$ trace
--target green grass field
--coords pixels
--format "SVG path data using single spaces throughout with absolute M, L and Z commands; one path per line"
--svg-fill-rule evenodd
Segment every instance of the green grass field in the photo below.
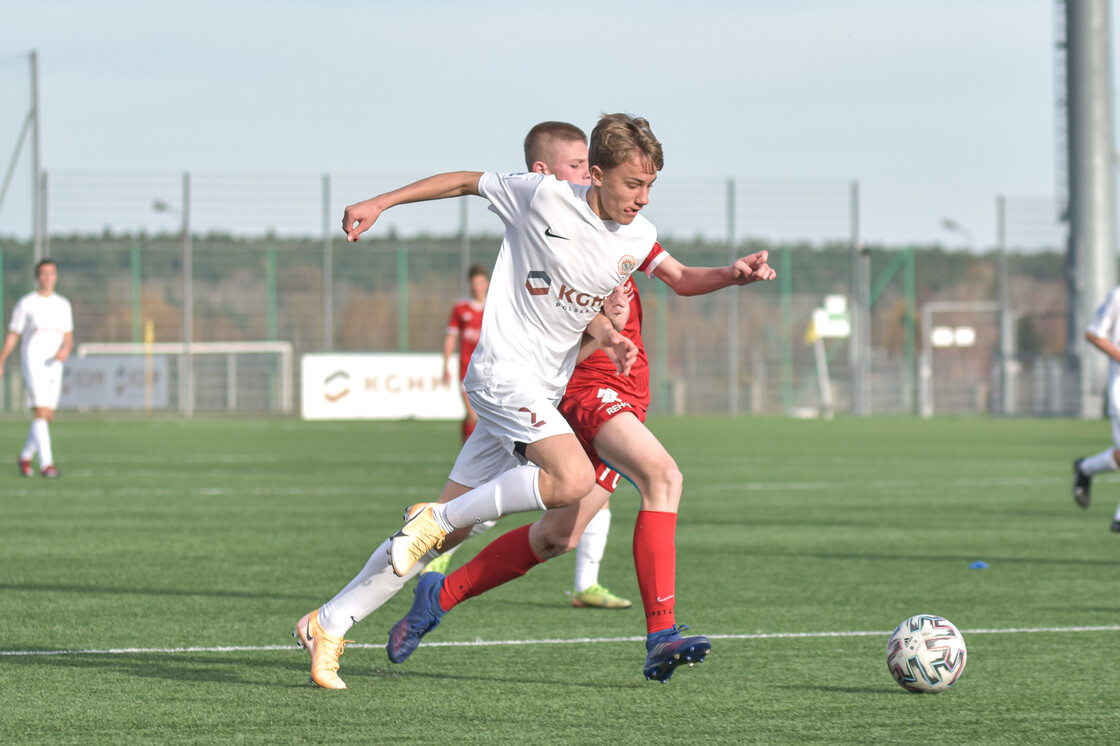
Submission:
M 410 588 L 354 629 L 340 671 L 350 689 L 326 692 L 307 683 L 308 657 L 290 643 L 293 622 L 348 583 L 383 538 L 399 527 L 401 508 L 441 488 L 458 447 L 455 423 L 307 423 L 286 419 L 173 421 L 115 420 L 62 414 L 53 429 L 62 480 L 20 479 L 14 463 L 27 421 L 6 418 L 0 452 L 10 454 L 0 492 L 0 743 L 395 743 L 564 744 L 1117 743 L 1120 739 L 1120 537 L 1107 529 L 1120 493 L 1120 479 L 1098 478 L 1091 510 L 1080 511 L 1069 497 L 1069 460 L 1104 449 L 1109 437 L 1107 422 L 961 419 L 840 419 L 830 422 L 759 418 L 661 418 L 649 423 L 681 464 L 686 479 L 678 532 L 677 620 L 714 639 L 710 659 L 661 685 L 642 679 L 644 625 L 640 609 L 605 611 L 570 608 L 573 558 L 564 556 L 452 612 L 407 663 L 396 667 L 384 655 L 387 631 L 412 602 Z M 888 634 L 901 619 L 925 611 L 947 617 L 963 630 L 970 654 L 966 672 L 950 691 L 936 695 L 908 694 L 891 680 L 883 658 Z M 637 494 L 625 484 L 614 498 L 614 526 L 601 576 L 606 585 L 637 601 L 630 549 Z M 481 546 L 477 539 L 454 558 L 457 566 Z M 505 518 L 507 529 L 536 515 Z

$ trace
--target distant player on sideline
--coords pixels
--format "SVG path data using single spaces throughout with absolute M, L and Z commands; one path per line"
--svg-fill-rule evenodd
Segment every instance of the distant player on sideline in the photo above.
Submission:
M 9 330 L 0 353 L 0 378 L 4 364 L 17 343 L 21 343 L 22 371 L 27 391 L 28 406 L 33 409 L 33 417 L 26 442 L 18 460 L 20 473 L 25 477 L 33 477 L 32 460 L 38 453 L 41 476 L 51 478 L 60 476 L 54 460 L 49 426 L 59 403 L 62 388 L 63 364 L 68 358 L 73 344 L 73 316 L 70 302 L 54 292 L 58 277 L 58 267 L 52 259 L 44 259 L 35 266 L 38 289 L 22 297 L 14 307 Z
M 459 368 L 456 384 L 460 389 L 466 412 L 462 425 L 462 440 L 464 444 L 473 431 L 477 422 L 477 415 L 471 407 L 462 384 L 470 359 L 479 339 L 486 295 L 489 287 L 489 273 L 485 266 L 475 264 L 468 269 L 468 278 L 470 297 L 459 300 L 452 309 L 443 346 L 443 383 L 448 386 L 451 382 L 450 358 L 454 354 L 457 341 L 459 349 Z
M 1112 290 L 1096 311 L 1085 332 L 1086 340 L 1109 357 L 1107 396 L 1109 412 L 1112 427 L 1113 445 L 1100 453 L 1089 457 L 1079 458 L 1073 462 L 1073 498 L 1081 508 L 1086 509 L 1090 506 L 1092 476 L 1120 469 L 1120 287 Z M 1111 525 L 1111 531 L 1120 532 L 1120 505 L 1117 506 Z
M 590 184 L 586 134 L 579 128 L 567 122 L 548 121 L 540 123 L 531 128 L 524 141 L 524 156 L 528 172 L 554 176 L 563 181 L 586 186 Z M 615 594 L 599 582 L 599 570 L 606 548 L 612 517 L 608 500 L 584 530 L 576 550 L 574 587 L 571 604 L 578 608 L 626 609 L 632 607 L 632 602 Z M 459 537 L 446 542 L 442 553 L 423 568 L 422 573 L 435 572 L 447 574 Z M 598 490 L 608 485 L 608 495 L 618 483 L 619 475 L 611 470 L 603 471 L 596 459 L 589 453 L 595 468 Z M 623 329 L 625 335 L 639 346 L 638 364 L 644 364 L 645 354 L 640 338 Z M 475 536 L 494 526 L 493 520 L 476 525 L 469 534 Z M 638 370 L 631 371 L 648 391 L 648 367 L 640 375 Z M 613 367 L 601 352 L 597 359 L 601 359 L 612 375 Z M 632 280 L 625 285 L 628 291 L 633 290 L 632 299 L 637 299 Z M 635 328 L 635 319 L 631 318 L 625 329 Z M 461 361 L 462 372 L 460 380 L 465 376 L 466 362 Z M 580 376 L 583 364 L 577 366 L 575 376 Z M 445 341 L 445 370 L 448 345 Z M 571 423 L 571 416 L 565 411 L 565 415 Z

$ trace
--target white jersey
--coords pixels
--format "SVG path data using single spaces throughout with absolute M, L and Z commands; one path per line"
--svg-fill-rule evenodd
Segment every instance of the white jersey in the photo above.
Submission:
M 25 375 L 33 374 L 44 365 L 50 365 L 63 343 L 65 334 L 73 331 L 73 319 L 70 301 L 53 292 L 50 296 L 42 296 L 36 291 L 21 297 L 13 310 L 9 331 L 21 335 L 21 356 Z
M 531 386 L 547 398 L 558 399 L 573 371 L 583 332 L 615 286 L 623 284 L 635 270 L 653 271 L 646 263 L 657 239 L 655 227 L 640 214 L 628 226 L 599 218 L 585 201 L 589 188 L 533 173 L 503 174 L 488 172 L 481 176 L 478 188 L 507 227 L 493 271 L 480 338 L 464 380 L 466 391 L 479 391 L 501 381 L 516 381 L 520 387 Z
M 1120 287 L 1113 289 L 1096 311 L 1086 330 L 1093 335 L 1106 339 L 1116 346 L 1120 346 Z M 1110 358 L 1109 373 L 1110 379 L 1115 379 L 1120 373 L 1120 364 Z

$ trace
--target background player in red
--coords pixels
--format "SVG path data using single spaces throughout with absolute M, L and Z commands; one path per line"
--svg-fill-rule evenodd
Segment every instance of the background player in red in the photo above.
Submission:
M 489 287 L 489 273 L 485 266 L 475 264 L 469 268 L 468 278 L 470 297 L 458 301 L 452 309 L 443 346 L 443 381 L 445 385 L 451 383 L 450 361 L 458 341 L 459 355 L 458 376 L 454 384 L 459 388 L 466 411 L 465 417 L 462 423 L 462 441 L 466 441 L 474 430 L 477 420 L 477 415 L 471 407 L 462 385 L 471 356 L 479 339 L 486 295 Z

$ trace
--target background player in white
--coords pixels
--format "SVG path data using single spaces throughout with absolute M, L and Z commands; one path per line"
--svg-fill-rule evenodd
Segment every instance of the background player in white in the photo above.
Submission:
M 1120 467 L 1120 287 L 1112 290 L 1096 311 L 1085 332 L 1086 340 L 1109 357 L 1107 393 L 1108 407 L 1112 427 L 1113 445 L 1096 455 L 1077 459 L 1073 464 L 1073 497 L 1079 506 L 1086 509 L 1090 506 L 1092 477 L 1100 473 L 1115 471 Z M 1112 531 L 1120 532 L 1120 505 L 1118 505 L 1111 524 Z
M 507 228 L 493 272 L 480 342 L 472 358 L 465 385 L 480 422 L 461 452 L 440 498 L 459 495 L 448 503 L 424 505 L 389 542 L 390 561 L 397 576 L 405 576 L 422 556 L 440 545 L 449 532 L 508 514 L 573 504 L 591 490 L 596 476 L 578 440 L 556 406 L 573 369 L 585 331 L 608 353 L 620 373 L 627 373 L 637 354 L 635 344 L 620 334 L 600 312 L 609 296 L 623 315 L 612 323 L 623 326 L 626 308 L 621 286 L 636 269 L 648 270 L 657 230 L 640 215 L 662 162 L 661 147 L 644 120 L 623 115 L 606 116 L 596 128 L 605 165 L 597 168 L 599 178 L 588 188 L 541 175 L 458 172 L 437 175 L 346 208 L 343 224 L 349 240 L 356 241 L 384 210 L 400 204 L 474 194 L 486 197 Z M 336 671 L 345 642 L 337 631 L 320 626 L 318 609 L 299 621 L 295 633 L 312 654 L 312 681 L 327 688 L 345 688 Z M 353 621 L 330 617 L 335 630 L 348 628 Z
M 49 426 L 53 419 L 61 394 L 63 364 L 70 354 L 73 341 L 73 316 L 70 302 L 54 292 L 58 277 L 58 267 L 52 259 L 44 259 L 36 265 L 37 290 L 22 297 L 14 307 L 9 330 L 0 353 L 0 378 L 4 364 L 17 343 L 21 344 L 22 371 L 27 391 L 28 406 L 34 411 L 27 439 L 18 461 L 21 475 L 32 477 L 32 460 L 38 453 L 41 476 L 58 478 L 59 472 L 55 466 Z
M 528 172 L 555 176 L 560 180 L 582 185 L 590 185 L 586 134 L 579 128 L 567 122 L 550 121 L 537 124 L 527 134 L 524 141 L 524 157 Z M 572 605 L 578 608 L 624 609 L 633 606 L 630 601 L 617 595 L 600 583 L 599 572 L 606 548 L 612 517 L 608 500 L 592 519 L 578 539 L 575 558 L 574 589 L 572 593 Z M 453 553 L 459 545 L 445 547 L 441 555 L 426 565 L 421 573 L 436 572 L 447 574 Z M 597 482 L 617 486 L 618 475 L 614 473 L 600 475 L 601 469 L 596 465 Z M 472 537 L 495 525 L 491 520 L 477 525 L 471 532 Z M 639 362 L 645 357 L 639 339 L 634 339 L 639 346 Z M 468 360 L 461 360 L 461 380 L 464 375 Z M 603 354 L 599 353 L 603 365 L 612 368 Z M 445 340 L 445 363 L 450 354 Z M 633 288 L 630 280 L 626 287 Z

